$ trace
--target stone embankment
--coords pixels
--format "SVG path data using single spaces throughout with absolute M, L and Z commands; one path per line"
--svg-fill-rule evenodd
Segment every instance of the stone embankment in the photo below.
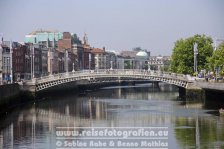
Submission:
M 22 91 L 19 84 L 15 83 L 16 84 L 11 84 L 1 85 L 0 88 L 0 114 L 1 114 L 7 111 L 12 110 L 19 105 L 20 105 L 28 101 L 32 101 L 34 99 L 31 92 L 26 91 Z

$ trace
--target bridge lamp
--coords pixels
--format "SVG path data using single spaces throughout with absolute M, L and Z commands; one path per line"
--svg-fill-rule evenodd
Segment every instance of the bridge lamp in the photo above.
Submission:
M 74 67 L 74 61 L 73 63 L 73 68 L 72 72 L 75 72 Z
M 99 65 L 99 54 L 97 54 L 96 59 L 97 60 L 96 65 L 96 69 L 98 73 Z
M 91 53 L 89 53 L 89 72 L 91 69 Z
M 10 63 L 10 57 L 7 57 L 7 67 L 5 68 L 7 68 L 6 72 L 7 76 L 6 78 L 7 80 L 7 84 L 8 84 L 10 73 L 9 75 Z
M 12 54 L 13 56 L 12 42 L 12 41 L 10 41 L 10 82 L 13 83 L 13 63 L 12 65 L 13 62 L 12 60 L 13 58 Z
M 30 79 L 32 80 L 34 76 L 34 74 L 32 73 L 34 73 L 33 69 L 34 69 L 33 65 L 34 65 L 33 61 L 34 57 L 34 45 L 31 45 L 30 43 L 30 72 L 31 74 Z
M 35 48 L 34 50 L 34 46 L 33 44 L 32 51 L 32 68 L 33 66 L 32 75 L 33 75 L 32 78 L 36 77 L 35 76 L 35 64 L 34 61 L 35 63 L 34 59 L 34 55 L 35 57 L 34 52 Z
M 113 61 L 111 59 L 110 63 L 111 67 L 110 66 L 110 70 L 113 70 Z
M 148 71 L 150 71 L 150 62 L 148 60 Z
M 68 66 L 69 68 L 68 63 L 68 58 L 69 60 L 68 51 L 66 48 L 65 51 L 66 49 L 65 54 L 66 66 L 66 73 L 67 75 L 69 69 Z
M 194 72 L 196 73 L 196 77 L 198 73 L 197 70 L 197 61 L 198 49 L 197 48 L 198 44 L 196 43 L 194 43 Z

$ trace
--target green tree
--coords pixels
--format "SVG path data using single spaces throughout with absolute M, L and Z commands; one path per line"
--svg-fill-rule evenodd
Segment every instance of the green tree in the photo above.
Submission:
M 185 39 L 181 39 L 175 42 L 175 47 L 174 45 L 173 52 L 171 58 L 171 64 L 170 68 L 172 72 L 187 74 L 193 74 L 194 72 L 194 52 L 193 47 L 194 43 L 197 43 L 198 45 L 198 50 L 197 61 L 198 71 L 202 70 L 203 69 L 207 69 L 208 64 L 207 66 L 206 64 L 208 63 L 207 59 L 212 56 L 213 51 L 212 42 L 213 42 L 211 38 L 204 35 L 195 35 L 195 36 Z
M 132 64 L 130 60 L 125 60 L 124 63 L 124 69 L 132 69 Z
M 81 44 L 81 40 L 78 38 L 77 34 L 73 34 L 72 37 L 72 44 L 76 44 L 80 45 Z
M 216 51 L 214 51 L 212 57 L 208 58 L 209 66 L 210 70 L 214 71 L 214 73 L 216 69 L 220 69 L 220 75 L 222 75 L 223 77 L 224 73 L 224 42 L 222 43 L 218 46 L 218 47 Z
M 144 50 L 140 47 L 136 47 L 132 49 L 134 50 L 132 51 L 140 52 L 138 51 Z

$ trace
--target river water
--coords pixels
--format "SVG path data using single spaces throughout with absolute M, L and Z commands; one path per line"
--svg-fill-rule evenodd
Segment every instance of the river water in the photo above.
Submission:
M 224 148 L 224 116 L 220 116 L 217 110 L 214 106 L 211 107 L 203 101 L 183 101 L 178 98 L 178 89 L 170 85 L 162 85 L 158 89 L 149 84 L 143 84 L 145 85 L 107 87 L 94 91 L 88 91 L 84 94 L 79 95 L 76 93 L 68 95 L 58 96 L 48 96 L 35 103 L 29 104 L 17 109 L 8 115 L 5 119 L 1 120 L 0 127 L 0 148 L 38 148 L 55 148 L 118 148 L 158 148 L 181 149 L 193 149 L 197 148 L 210 149 L 219 149 Z M 68 131 L 77 130 L 82 133 L 85 130 L 93 130 L 94 127 L 97 132 L 105 130 L 105 129 L 122 133 L 141 130 L 142 132 L 151 131 L 156 132 L 147 136 L 138 136 L 133 133 L 128 138 L 118 134 L 112 136 L 108 133 L 102 137 L 98 135 L 82 136 L 58 136 L 57 131 Z M 158 134 L 159 131 L 164 132 L 169 132 L 166 134 Z M 92 144 L 88 144 L 92 141 Z

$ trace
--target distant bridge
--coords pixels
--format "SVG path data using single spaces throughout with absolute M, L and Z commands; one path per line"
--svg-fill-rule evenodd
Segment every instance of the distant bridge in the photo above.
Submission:
M 130 80 L 136 81 L 143 80 L 154 81 L 163 82 L 185 88 L 188 88 L 188 84 L 192 82 L 193 82 L 190 76 L 182 74 L 178 74 L 174 73 L 158 71 L 151 71 L 132 69 L 113 69 L 111 70 L 91 70 L 77 71 L 73 72 L 56 74 L 48 76 L 37 78 L 35 78 L 29 81 L 24 82 L 23 85 L 24 89 L 36 92 L 50 88 L 56 86 L 67 83 L 77 81 L 75 82 L 80 82 L 80 84 L 92 84 L 96 83 L 113 82 L 131 81 Z

